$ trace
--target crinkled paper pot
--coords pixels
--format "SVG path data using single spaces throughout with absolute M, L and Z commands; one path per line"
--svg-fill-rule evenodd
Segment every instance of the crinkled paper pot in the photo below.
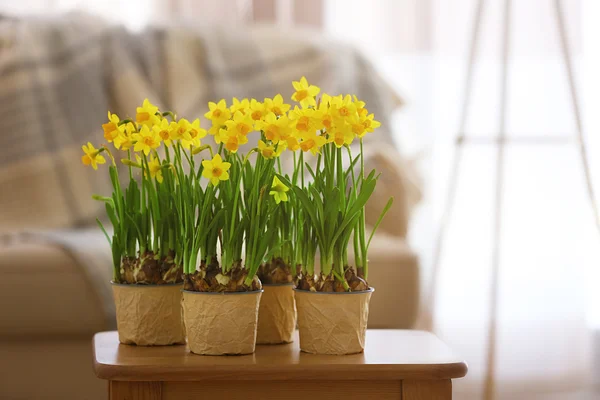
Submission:
M 308 353 L 336 355 L 340 355 L 360 353 L 364 350 L 370 298 L 374 288 L 367 291 L 336 293 L 311 292 L 294 289 L 298 315 L 298 322 L 301 350 Z
M 261 298 L 258 317 L 257 344 L 272 344 L 291 343 L 293 334 L 296 327 L 296 309 L 292 284 L 279 284 L 267 285 L 263 284 L 263 288 L 264 292 Z
M 204 355 L 234 355 L 249 354 L 255 352 L 258 312 L 262 290 L 251 292 L 217 293 L 183 291 L 183 312 L 189 348 L 192 353 Z
M 145 346 L 181 344 L 185 344 L 185 332 L 181 312 L 182 284 L 147 285 L 125 284 L 118 284 L 112 283 L 113 293 L 116 309 L 117 325 L 119 336 L 119 341 L 124 344 L 133 344 Z

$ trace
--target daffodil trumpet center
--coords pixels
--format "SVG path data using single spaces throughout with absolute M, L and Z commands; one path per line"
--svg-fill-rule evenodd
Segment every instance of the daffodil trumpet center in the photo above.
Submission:
M 299 101 L 304 100 L 307 96 L 308 98 L 308 90 L 300 90 L 296 92 L 296 100 Z

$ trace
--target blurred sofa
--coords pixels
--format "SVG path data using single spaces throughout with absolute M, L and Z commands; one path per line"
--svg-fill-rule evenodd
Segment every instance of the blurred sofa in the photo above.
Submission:
M 288 99 L 290 82 L 302 75 L 331 92 L 358 94 L 383 123 L 382 131 L 367 140 L 367 166 L 384 173 L 367 211 L 367 222 L 373 224 L 389 196 L 395 196 L 395 203 L 372 243 L 370 251 L 370 284 L 375 288 L 368 325 L 372 328 L 411 328 L 417 318 L 419 293 L 419 260 L 405 241 L 410 211 L 420 194 L 398 151 L 393 148 L 388 121 L 392 110 L 402 103 L 358 52 L 342 45 L 300 37 L 275 35 L 272 28 L 255 28 L 243 36 L 217 30 L 161 29 L 135 35 L 92 18 L 67 16 L 49 21 L 0 19 L 0 34 L 9 47 L 0 48 L 0 110 L 4 126 L 0 133 L 0 345 L 0 399 L 104 399 L 107 385 L 92 374 L 91 339 L 95 332 L 116 328 L 110 294 L 110 250 L 101 233 L 95 228 L 94 218 L 104 214 L 101 206 L 91 200 L 92 193 L 108 193 L 109 184 L 106 171 L 95 173 L 79 164 L 80 145 L 88 141 L 98 143 L 107 109 L 125 116 L 146 96 L 184 116 L 203 115 L 207 100 L 233 96 L 262 98 L 280 91 Z M 252 53 L 239 54 L 251 47 Z M 289 57 L 297 60 L 287 66 Z

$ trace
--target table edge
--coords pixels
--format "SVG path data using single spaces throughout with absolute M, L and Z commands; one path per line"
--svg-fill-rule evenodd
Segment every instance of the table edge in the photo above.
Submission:
M 187 366 L 183 368 L 173 367 L 158 369 L 154 366 L 134 366 L 107 364 L 98 361 L 96 355 L 96 336 L 104 332 L 95 333 L 92 341 L 93 359 L 93 369 L 96 376 L 100 379 L 115 381 L 194 381 L 217 380 L 223 381 L 242 380 L 285 381 L 312 380 L 318 381 L 325 380 L 357 380 L 354 373 L 360 368 L 360 380 L 393 380 L 416 379 L 423 380 L 456 379 L 466 376 L 469 367 L 465 361 L 434 364 L 405 364 L 401 366 L 410 371 L 400 371 L 397 364 L 362 364 L 358 367 L 352 364 L 335 364 L 333 371 L 330 365 L 313 364 L 305 366 L 299 365 L 276 366 L 262 365 L 259 371 L 253 371 L 246 366 L 229 365 L 225 366 L 213 365 L 208 369 L 204 367 L 196 368 Z
M 356 378 L 357 367 L 353 365 L 336 364 L 336 369 L 332 370 L 330 365 L 291 366 L 285 367 L 278 366 L 270 368 L 262 366 L 260 371 L 252 371 L 244 366 L 211 366 L 210 370 L 203 368 L 196 369 L 188 367 L 181 369 L 172 366 L 163 370 L 145 372 L 144 367 L 136 366 L 134 374 L 129 366 L 107 365 L 94 361 L 94 372 L 99 379 L 114 381 L 196 381 L 217 380 L 222 381 L 245 380 L 280 381 L 289 381 L 308 380 L 312 381 L 351 380 L 377 380 L 382 381 L 411 379 L 426 380 L 457 379 L 466 376 L 469 367 L 465 362 L 441 364 L 429 364 L 425 366 L 417 364 L 404 364 L 411 371 L 399 371 L 392 365 L 379 364 L 369 365 L 360 365 L 360 379 Z

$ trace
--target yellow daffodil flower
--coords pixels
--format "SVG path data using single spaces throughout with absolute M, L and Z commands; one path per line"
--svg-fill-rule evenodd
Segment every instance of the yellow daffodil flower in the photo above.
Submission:
M 191 136 L 189 132 L 191 128 L 191 124 L 186 118 L 182 118 L 176 122 L 171 122 L 170 127 L 170 135 L 173 140 L 183 140 L 185 139 L 190 140 Z
M 273 196 L 277 204 L 279 204 L 281 201 L 286 202 L 288 201 L 288 197 L 287 193 L 290 189 L 286 186 L 275 176 L 269 194 Z
M 171 129 L 169 121 L 165 118 L 164 118 L 159 123 L 152 126 L 152 130 L 156 133 L 157 133 L 166 146 L 170 146 L 172 142 L 171 139 Z
M 283 98 L 281 94 L 277 94 L 273 99 L 267 98 L 264 99 L 264 103 L 266 111 L 274 113 L 278 117 L 283 115 L 288 112 L 291 106 L 283 102 Z
M 209 134 L 215 136 L 215 137 L 219 135 L 220 131 L 225 125 L 224 123 L 218 122 L 213 121 L 211 126 L 208 131 Z
M 154 106 L 147 98 L 145 98 L 141 107 L 137 107 L 136 112 L 136 122 L 142 124 L 149 126 L 149 127 L 153 125 L 159 118 L 155 115 L 158 111 L 158 107 Z
M 120 130 L 120 131 L 119 135 L 115 138 L 113 143 L 115 147 L 116 148 L 120 150 L 126 151 L 130 149 L 134 145 L 133 141 L 132 136 L 129 132 L 129 130 L 125 128 L 125 129 Z
M 151 178 L 155 178 L 159 184 L 163 182 L 162 167 L 157 157 L 151 156 L 151 160 L 147 163 Z
M 247 114 L 249 110 L 249 101 L 247 98 L 243 98 L 241 101 L 234 97 L 232 100 L 232 104 L 230 107 L 230 111 L 233 116 L 236 112 L 240 112 L 243 115 Z
M 104 133 L 104 137 L 108 142 L 112 142 L 120 133 L 118 125 L 120 121 L 119 117 L 115 114 L 111 114 L 109 110 L 108 114 L 108 118 L 109 122 L 102 125 Z
M 250 109 L 250 116 L 252 120 L 256 122 L 261 120 L 266 114 L 267 112 L 264 103 L 259 102 L 255 99 L 251 99 L 250 104 L 249 111 Z
M 104 157 L 100 153 L 104 149 L 95 149 L 93 145 L 89 141 L 86 145 L 82 145 L 82 149 L 85 154 L 81 158 L 83 165 L 91 165 L 94 170 L 97 170 L 99 164 L 104 164 L 106 161 Z
M 233 119 L 224 122 L 227 129 L 229 135 L 233 134 L 238 135 L 245 136 L 252 131 L 253 127 L 253 121 L 249 114 L 242 114 L 240 111 L 234 112 Z
M 320 109 L 324 107 L 326 109 L 329 107 L 332 102 L 333 97 L 330 95 L 326 93 L 321 94 L 320 103 L 319 107 Z
M 175 121 L 171 121 L 169 125 L 169 136 L 171 140 L 173 142 L 181 139 L 182 135 L 186 132 L 186 129 L 187 125 L 183 128 L 181 133 L 180 131 L 180 127 L 179 123 Z
M 238 151 L 240 145 L 246 144 L 248 141 L 247 135 L 237 134 L 235 132 L 222 129 L 218 136 L 218 140 L 217 145 L 221 142 L 225 143 L 225 148 L 230 152 L 234 153 Z M 217 134 L 215 138 L 217 141 Z
M 139 152 L 143 151 L 145 155 L 148 155 L 152 149 L 157 149 L 160 145 L 160 136 L 155 132 L 150 130 L 147 125 L 143 125 L 139 132 L 132 135 L 132 139 L 136 141 L 134 147 L 134 151 Z
M 191 124 L 188 123 L 186 131 L 182 135 L 181 142 L 184 148 L 199 147 L 201 143 L 200 139 L 206 136 L 206 130 L 202 129 L 199 124 L 200 124 L 199 119 L 195 119 Z
M 331 107 L 332 106 L 337 105 L 337 106 L 341 105 L 344 101 L 344 96 L 340 94 L 336 96 L 332 96 L 325 94 L 322 97 L 322 102 L 325 98 Z
M 290 136 L 284 141 L 279 142 L 280 145 L 285 145 L 289 151 L 296 151 L 300 149 L 300 145 L 296 137 L 292 136 Z
M 230 119 L 231 115 L 231 112 L 227 106 L 225 100 L 221 99 L 218 103 L 210 102 L 208 103 L 209 111 L 203 115 L 209 120 L 212 121 L 213 125 L 217 125 L 218 126 L 223 125 L 226 120 Z
M 200 127 L 200 121 L 197 117 L 191 124 L 189 131 L 192 138 L 196 138 L 201 139 L 205 137 L 207 133 L 206 130 Z
M 285 150 L 285 146 L 281 145 L 274 145 L 272 144 L 268 145 L 263 141 L 259 139 L 258 145 L 258 149 L 262 156 L 267 159 L 271 159 L 280 156 L 283 151 Z
M 232 153 L 236 153 L 238 151 L 240 144 L 244 144 L 240 142 L 240 138 L 236 135 L 228 135 L 224 141 L 225 145 L 225 147 L 228 151 Z M 242 136 L 241 139 L 246 137 Z M 246 141 L 247 143 L 247 138 Z
M 366 116 L 368 115 L 368 111 L 365 107 L 366 103 L 358 99 L 356 95 L 353 96 L 353 97 L 357 112 L 359 116 L 359 117 Z
M 223 162 L 221 156 L 217 153 L 212 160 L 206 160 L 202 161 L 203 169 L 202 176 L 210 180 L 210 181 L 214 186 L 218 185 L 220 181 L 225 181 L 229 179 L 228 171 L 231 166 L 231 164 L 227 162 Z
M 284 115 L 277 119 L 276 115 L 272 112 L 270 112 L 265 116 L 264 120 L 258 121 L 255 124 L 255 128 L 264 132 L 266 139 L 276 143 L 280 141 L 285 141 L 292 131 L 289 118 L 285 115 Z
M 326 138 L 320 135 L 317 135 L 315 131 L 310 131 L 301 135 L 300 149 L 304 152 L 310 151 L 313 155 L 319 153 L 320 149 L 326 142 Z
M 214 135 L 214 139 L 216 144 L 220 144 L 226 141 L 228 135 L 227 130 L 224 125 L 223 127 L 218 128 L 218 130 Z M 209 130 L 209 133 L 213 130 L 214 126 Z
M 357 121 L 357 122 L 351 124 L 351 127 L 352 131 L 356 136 L 357 137 L 361 138 L 367 133 L 366 130 L 365 126 L 361 123 Z
M 344 119 L 356 117 L 358 115 L 357 110 L 357 106 L 352 101 L 351 97 L 348 95 L 343 98 L 339 96 L 332 98 L 332 103 L 330 106 L 330 113 L 334 119 Z
M 302 108 L 307 108 L 310 106 L 316 106 L 315 96 L 320 92 L 320 88 L 313 85 L 309 85 L 304 75 L 299 81 L 293 81 L 292 83 L 295 91 L 291 98 L 295 101 L 301 104 Z
M 324 129 L 330 131 L 334 129 L 334 119 L 331 113 L 330 109 L 330 105 L 328 101 L 321 101 L 321 102 L 318 108 L 313 114 L 313 120 L 317 121 L 317 125 L 319 125 L 319 129 Z M 323 94 L 323 97 L 328 96 L 325 94 Z
M 316 131 L 312 118 L 314 114 L 314 109 L 300 109 L 296 106 L 293 111 L 289 113 L 289 119 L 290 117 L 292 127 L 297 131 L 299 135 L 306 133 L 310 131 Z
M 360 122 L 364 127 L 365 129 L 365 133 L 368 132 L 372 132 L 377 128 L 381 126 L 381 122 L 374 120 L 374 114 L 372 113 L 364 117 L 361 117 Z
M 353 141 L 355 137 L 355 133 L 353 130 L 354 125 L 345 124 L 338 127 L 333 131 L 329 131 L 329 141 L 334 143 L 336 147 L 340 148 L 345 145 L 350 145 Z

